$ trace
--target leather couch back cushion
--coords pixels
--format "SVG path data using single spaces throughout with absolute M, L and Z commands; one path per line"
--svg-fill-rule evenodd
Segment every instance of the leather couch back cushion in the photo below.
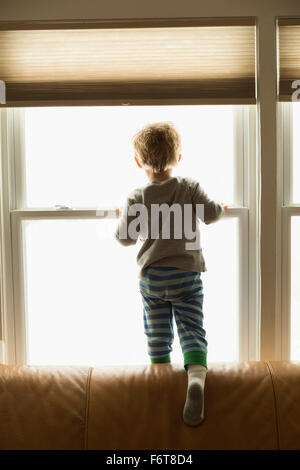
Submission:
M 276 403 L 276 411 L 278 422 L 278 445 L 280 449 L 300 449 L 300 362 L 292 361 L 271 361 L 270 366 L 274 386 L 274 390 Z
M 196 449 L 259 449 L 300 448 L 300 409 L 297 404 L 300 391 L 300 363 L 283 362 L 267 362 L 216 363 L 210 365 L 206 380 L 205 393 L 205 421 L 196 428 L 186 426 L 182 420 L 182 411 L 186 395 L 187 375 L 181 364 L 157 364 L 141 366 L 111 367 L 47 366 L 0 366 L 0 449 L 151 449 L 155 450 Z
M 0 449 L 84 449 L 85 410 L 86 404 L 86 386 L 89 367 L 75 367 L 21 366 L 2 366 L 0 368 Z

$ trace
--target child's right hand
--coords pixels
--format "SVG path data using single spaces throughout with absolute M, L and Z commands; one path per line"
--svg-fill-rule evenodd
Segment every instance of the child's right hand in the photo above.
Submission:
M 122 207 L 120 207 L 116 209 L 116 214 L 118 218 L 120 218 L 122 213 Z

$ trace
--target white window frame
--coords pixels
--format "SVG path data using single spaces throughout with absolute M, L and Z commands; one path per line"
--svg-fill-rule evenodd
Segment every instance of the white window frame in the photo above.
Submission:
M 21 226 L 22 219 L 32 220 L 52 218 L 60 219 L 75 218 L 85 218 L 89 219 L 100 218 L 96 210 L 79 210 L 75 208 L 66 210 L 48 209 L 21 209 L 24 192 L 24 121 L 22 108 L 4 108 L 0 110 L 1 128 L 1 236 L 1 308 L 3 323 L 3 340 L 0 355 L 1 362 L 8 364 L 27 364 L 25 299 L 24 272 L 24 260 L 22 255 L 23 237 Z M 239 361 L 259 360 L 260 350 L 260 282 L 259 247 L 259 165 L 257 160 L 256 137 L 256 105 L 235 107 L 234 144 L 236 190 L 239 195 L 238 205 L 229 208 L 225 216 L 239 218 L 240 259 L 240 280 L 239 289 L 240 307 L 239 330 Z M 108 217 L 117 217 L 113 212 Z
M 278 321 L 281 332 L 281 354 L 280 358 L 283 360 L 290 360 L 291 356 L 291 220 L 293 216 L 300 216 L 300 205 L 293 204 L 293 111 L 291 102 L 280 102 L 278 106 L 278 155 L 279 173 L 281 177 L 281 216 L 282 220 L 281 245 L 281 271 L 282 275 L 281 282 L 281 307 L 279 310 L 281 317 Z

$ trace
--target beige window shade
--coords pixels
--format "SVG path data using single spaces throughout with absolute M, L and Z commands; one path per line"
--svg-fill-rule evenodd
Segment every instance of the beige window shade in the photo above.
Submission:
M 300 18 L 296 19 L 279 19 L 278 23 L 279 27 L 279 97 L 280 101 L 292 101 L 293 94 L 300 86 Z M 294 83 L 294 88 L 292 83 L 298 80 L 298 84 Z M 299 100 L 298 96 L 297 100 Z
M 89 104 L 172 102 L 190 103 L 208 100 L 232 103 L 255 103 L 255 27 L 252 19 L 236 24 L 213 25 L 206 22 L 197 25 L 190 22 L 169 26 L 167 24 L 151 27 L 139 24 L 137 28 L 126 25 L 110 27 L 96 27 L 92 24 L 88 27 L 53 25 L 18 26 L 0 25 L 0 79 L 6 81 L 7 97 L 6 106 L 25 106 L 85 103 Z

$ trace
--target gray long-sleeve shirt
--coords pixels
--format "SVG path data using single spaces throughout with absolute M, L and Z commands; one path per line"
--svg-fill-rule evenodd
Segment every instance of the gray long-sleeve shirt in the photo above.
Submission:
M 160 182 L 154 181 L 132 191 L 127 198 L 115 233 L 115 237 L 121 244 L 126 246 L 135 244 L 139 238 L 142 244 L 137 256 L 137 263 L 140 270 L 138 277 L 142 276 L 146 267 L 150 266 L 171 266 L 190 271 L 202 272 L 207 270 L 200 243 L 192 243 L 200 239 L 199 219 L 201 219 L 205 224 L 209 224 L 219 219 L 224 213 L 223 207 L 218 203 L 210 199 L 196 180 L 192 178 L 176 176 Z M 157 217 L 157 209 L 163 204 L 168 205 L 170 218 L 164 218 L 162 211 Z M 142 213 L 135 204 L 143 205 Z M 163 224 L 169 224 L 169 233 L 164 231 L 167 225 Z M 148 219 L 144 223 L 146 213 Z

